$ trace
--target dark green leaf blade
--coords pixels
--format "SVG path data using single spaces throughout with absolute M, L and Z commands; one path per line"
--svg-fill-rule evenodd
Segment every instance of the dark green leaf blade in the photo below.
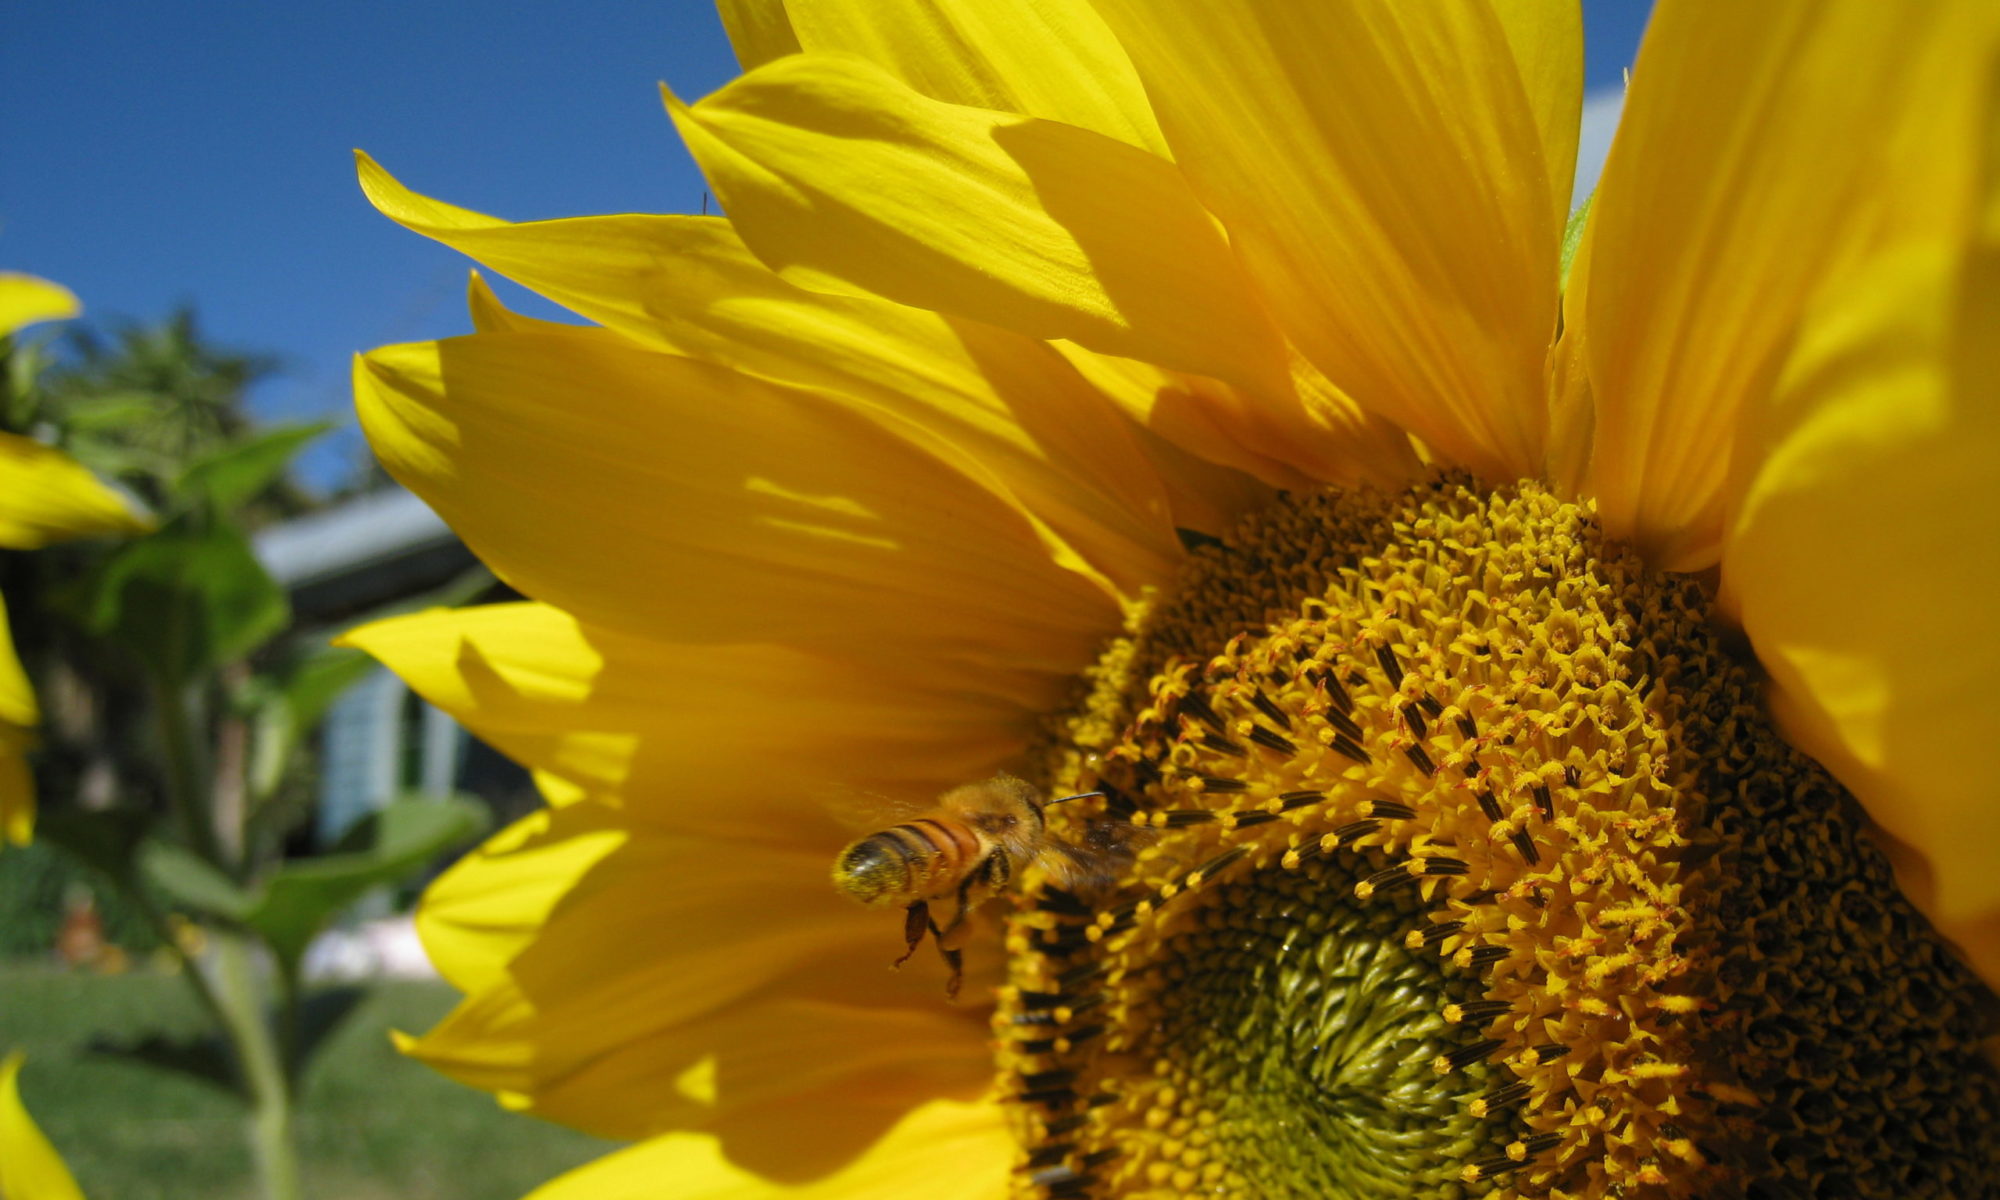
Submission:
M 179 904 L 200 914 L 232 921 L 242 921 L 255 909 L 257 896 L 239 886 L 225 874 L 193 852 L 175 843 L 153 838 L 142 844 L 137 857 L 140 870 L 146 879 Z
M 131 1040 L 116 1040 L 102 1036 L 92 1039 L 85 1048 L 91 1053 L 121 1059 L 158 1070 L 179 1074 L 217 1088 L 247 1102 L 249 1098 L 241 1083 L 234 1055 L 224 1039 L 216 1034 L 177 1038 L 155 1033 Z
M 207 505 L 213 513 L 227 513 L 255 498 L 281 476 L 294 456 L 308 444 L 333 428 L 332 423 L 319 423 L 283 426 L 254 434 L 224 446 L 191 463 L 181 475 L 178 490 L 190 500 Z
M 257 931 L 283 960 L 296 964 L 310 939 L 338 912 L 373 887 L 398 881 L 449 849 L 478 837 L 487 826 L 487 808 L 475 798 L 454 795 L 399 800 L 358 823 L 341 841 L 334 854 L 288 863 L 267 880 L 258 903 L 244 918 L 244 924 Z
M 316 1053 L 345 1022 L 368 996 L 368 989 L 358 986 L 344 985 L 315 991 L 305 996 L 299 1005 L 296 1038 L 292 1061 L 287 1065 L 295 1082 L 300 1080 Z
M 125 646 L 169 683 L 183 683 L 210 669 L 241 659 L 285 627 L 290 609 L 284 591 L 263 569 L 242 532 L 224 525 L 198 531 L 179 524 L 122 546 L 95 577 L 82 600 L 85 628 Z

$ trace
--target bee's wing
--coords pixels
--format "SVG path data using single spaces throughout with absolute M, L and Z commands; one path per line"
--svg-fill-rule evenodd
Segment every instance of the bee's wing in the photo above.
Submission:
M 1041 861 L 1051 881 L 1067 890 L 1094 891 L 1111 886 L 1130 863 L 1140 847 L 1157 836 L 1155 832 L 1114 818 L 1104 817 L 1091 820 L 1083 828 L 1077 841 L 1050 835 Z
M 816 789 L 813 800 L 841 826 L 857 834 L 875 832 L 907 821 L 923 814 L 935 806 L 913 797 L 894 797 L 844 784 L 832 783 Z

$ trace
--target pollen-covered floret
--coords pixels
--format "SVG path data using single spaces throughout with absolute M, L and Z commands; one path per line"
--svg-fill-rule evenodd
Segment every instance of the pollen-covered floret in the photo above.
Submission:
M 1992 1195 L 2000 1085 L 1976 1048 L 1985 993 L 1901 899 L 1878 852 L 1856 836 L 1851 802 L 1820 768 L 1782 743 L 1761 713 L 1754 677 L 1718 643 L 1699 582 L 1654 574 L 1602 539 L 1590 512 L 1531 485 L 1493 494 L 1447 478 L 1394 497 L 1318 494 L 1281 503 L 1191 559 L 1175 589 L 1151 602 L 1091 675 L 1092 692 L 1054 732 L 1045 756 L 1057 787 L 1106 791 L 1102 807 L 1051 815 L 1083 837 L 1092 824 L 1132 829 L 1133 862 L 1116 887 L 1091 896 L 1032 886 L 1011 927 L 1012 981 L 996 1019 L 1026 1150 L 1020 1188 L 1048 1196 L 1713 1196 L 1756 1186 L 1852 1196 Z

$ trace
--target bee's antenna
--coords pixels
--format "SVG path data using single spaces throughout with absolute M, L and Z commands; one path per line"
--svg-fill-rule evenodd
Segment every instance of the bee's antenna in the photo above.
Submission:
M 1094 791 L 1057 798 L 1048 801 L 1047 805 L 1059 804 L 1074 800 L 1096 797 L 1105 795 L 1102 791 Z

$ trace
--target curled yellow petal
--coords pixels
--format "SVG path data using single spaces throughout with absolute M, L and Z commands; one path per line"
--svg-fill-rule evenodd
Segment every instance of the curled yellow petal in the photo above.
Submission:
M 2000 665 L 2000 632 L 1989 613 L 2000 588 L 2000 505 L 1992 503 L 2000 454 L 2000 358 L 1991 331 L 2000 327 L 2000 279 L 1985 262 L 1940 245 L 1889 256 L 1816 311 L 1778 386 L 1776 398 L 1747 421 L 1738 502 L 1723 556 L 1725 593 L 1772 678 L 1773 706 L 1793 741 L 1835 772 L 1877 821 L 1909 850 L 1901 874 L 1906 890 L 1993 984 L 2000 984 L 2000 880 L 1990 856 L 2000 830 L 1986 755 Z
M 67 289 L 50 281 L 22 273 L 0 272 L 0 337 L 8 335 L 29 324 L 72 317 L 82 311 L 77 298 Z
M 874 299 L 811 293 L 785 282 L 749 252 L 727 222 L 714 218 L 630 215 L 510 224 L 417 195 L 363 155 L 359 164 L 363 188 L 385 214 L 474 258 L 638 343 L 778 382 L 820 389 L 828 400 L 946 457 L 1032 513 L 1128 595 L 1161 579 L 1181 555 L 1168 514 L 1174 501 L 1114 405 L 1047 346 L 1000 330 Z M 527 320 L 481 300 L 482 329 L 587 334 L 585 330 Z
M 37 1127 L 21 1099 L 18 1078 L 25 1058 L 16 1050 L 0 1062 L 0 1196 L 8 1200 L 83 1200 L 83 1193 L 52 1144 Z
M 63 452 L 17 435 L 0 433 L 0 548 L 31 549 L 71 538 L 146 532 L 152 524 L 124 498 Z
M 1100 351 L 1257 386 L 1281 383 L 1284 349 L 1222 235 L 1170 162 L 1123 142 L 1076 126 L 938 102 L 918 94 L 861 59 L 806 54 L 767 64 L 690 107 L 668 99 L 676 123 L 748 246 L 790 280 L 817 291 L 859 292 L 984 321 L 1039 339 L 1066 338 Z

